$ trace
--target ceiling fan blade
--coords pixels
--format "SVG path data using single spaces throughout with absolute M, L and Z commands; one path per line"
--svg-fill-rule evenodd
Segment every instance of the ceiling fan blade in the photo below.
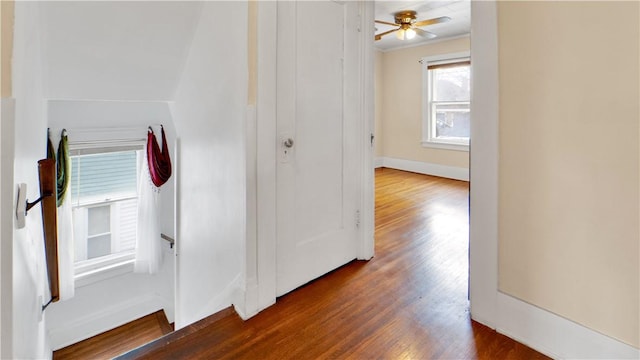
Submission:
M 437 35 L 435 34 L 424 30 L 416 27 L 413 27 L 413 28 L 418 36 L 420 36 L 424 38 L 431 39 L 437 37 Z
M 375 39 L 376 41 L 379 40 L 384 36 L 391 33 L 399 30 L 400 28 L 399 26 L 398 28 L 391 30 L 378 34 L 375 35 Z
M 443 16 L 443 17 L 434 18 L 421 21 L 420 21 L 413 23 L 413 26 L 424 26 L 441 23 L 447 22 L 451 20 L 451 18 L 447 16 Z
M 393 26 L 398 26 L 398 24 L 384 21 L 376 20 L 375 19 L 375 23 L 377 23 Z

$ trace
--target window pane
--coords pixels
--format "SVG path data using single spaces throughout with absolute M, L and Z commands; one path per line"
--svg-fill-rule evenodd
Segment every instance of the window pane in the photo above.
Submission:
M 110 232 L 110 205 L 105 206 L 93 207 L 87 209 L 88 211 L 88 236 L 98 235 Z
M 71 157 L 71 193 L 74 204 L 78 204 L 110 200 L 116 198 L 135 196 L 137 191 L 137 158 L 136 151 L 127 151 L 125 152 L 117 152 L 75 156 Z
M 137 227 L 137 199 L 132 199 L 119 202 L 116 213 L 119 230 L 119 235 L 117 240 L 116 238 L 115 251 L 118 252 L 136 249 L 135 248 Z
M 78 234 L 73 238 L 76 242 L 75 249 L 75 261 L 77 262 L 108 255 L 131 251 L 135 249 L 136 242 L 137 220 L 137 198 L 130 199 L 112 202 L 107 205 L 102 206 L 80 207 L 80 209 L 85 209 L 85 211 L 75 211 L 73 221 L 76 222 L 82 222 L 83 215 L 86 220 L 86 233 L 82 234 Z
M 107 255 L 111 254 L 111 234 L 108 234 L 90 238 L 87 239 L 87 258 L 90 259 Z
M 470 65 L 462 65 L 462 66 L 439 68 L 431 70 L 432 76 L 434 93 L 433 100 L 436 101 L 470 101 Z
M 441 139 L 453 139 L 468 140 L 470 135 L 470 108 L 468 103 L 466 104 L 434 104 L 434 110 L 436 121 L 436 138 Z

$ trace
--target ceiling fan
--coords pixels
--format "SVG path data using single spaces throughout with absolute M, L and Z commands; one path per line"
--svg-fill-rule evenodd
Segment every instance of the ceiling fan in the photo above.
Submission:
M 451 20 L 451 18 L 446 16 L 429 19 L 420 21 L 416 21 L 416 12 L 412 10 L 405 10 L 394 13 L 395 23 L 378 20 L 374 20 L 377 23 L 398 27 L 397 28 L 375 35 L 375 41 L 379 40 L 384 36 L 391 33 L 396 32 L 396 37 L 401 40 L 406 40 L 413 39 L 416 35 L 430 39 L 435 37 L 437 35 L 422 29 L 419 27 L 435 24 L 446 22 Z

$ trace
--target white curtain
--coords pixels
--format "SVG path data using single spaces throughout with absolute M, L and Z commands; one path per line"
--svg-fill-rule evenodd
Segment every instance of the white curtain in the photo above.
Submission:
M 63 202 L 57 210 L 58 222 L 58 256 L 59 288 L 60 300 L 66 300 L 72 298 L 75 293 L 74 268 L 74 233 L 73 229 L 71 197 L 68 191 Z
M 136 248 L 136 254 L 134 270 L 137 273 L 146 273 L 153 274 L 157 273 L 161 265 L 162 261 L 159 214 L 159 193 L 160 189 L 155 187 L 151 180 L 149 172 L 146 151 L 143 150 L 139 160 L 140 177 L 138 187 L 137 235 Z

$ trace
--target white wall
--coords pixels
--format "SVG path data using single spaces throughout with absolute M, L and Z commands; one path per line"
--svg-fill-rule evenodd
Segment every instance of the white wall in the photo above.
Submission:
M 122 3 L 23 3 L 19 4 L 15 42 L 14 93 L 16 98 L 15 165 L 13 183 L 22 182 L 30 184 L 29 199 L 37 198 L 37 160 L 45 156 L 46 125 L 54 128 L 125 127 L 170 122 L 146 117 L 157 113 L 157 100 L 176 100 L 171 114 L 176 117 L 175 128 L 167 126 L 168 136 L 180 139 L 180 154 L 174 156 L 174 180 L 180 180 L 178 210 L 183 227 L 176 235 L 181 260 L 179 264 L 177 326 L 184 326 L 231 304 L 232 298 L 244 285 L 241 279 L 244 260 L 245 218 L 245 158 L 244 125 L 247 100 L 247 3 L 158 2 Z M 146 281 L 136 275 L 121 276 L 78 288 L 75 299 L 51 305 L 49 330 L 56 347 L 97 331 L 91 320 L 104 321 L 113 311 L 113 322 L 122 322 L 135 313 L 166 305 L 172 262 L 167 261 L 162 273 Z M 14 348 L 10 357 L 29 358 L 51 356 L 43 322 L 39 319 L 41 302 L 45 301 L 45 280 L 40 217 L 37 208 L 29 214 L 27 228 L 14 232 L 14 291 L 12 312 Z M 163 232 L 174 234 L 173 221 L 164 213 Z M 69 101 L 50 101 L 48 125 L 43 104 L 46 97 Z M 99 309 L 105 293 L 109 295 L 113 306 Z M 132 296 L 134 288 L 148 295 Z M 3 147 L 10 143 L 3 131 Z M 141 99 L 147 108 L 138 112 Z M 97 305 L 93 313 L 89 304 Z
M 1 113 L 0 134 L 0 179 L 5 179 L 0 182 L 0 298 L 0 358 L 10 358 L 12 351 L 11 343 L 12 315 L 12 266 L 13 242 L 8 240 L 13 238 L 13 178 L 14 122 L 14 102 L 12 97 L 11 80 L 11 64 L 13 48 L 14 1 L 3 1 L 0 6 L 1 32 L 1 47 L 0 54 L 1 60 L 0 79 L 1 85 L 0 89 L 1 97 L 0 109 Z
M 12 331 L 13 303 L 12 299 L 13 289 L 13 220 L 15 216 L 14 205 L 13 167 L 14 163 L 13 157 L 14 149 L 14 128 L 15 122 L 14 103 L 13 98 L 2 98 L 1 106 L 0 147 L 0 176 L 2 180 L 0 184 L 0 239 L 2 239 L 0 247 L 0 358 L 10 358 L 12 353 Z
M 247 102 L 247 4 L 242 2 L 206 2 L 204 7 L 172 108 L 179 140 L 177 262 L 176 328 L 180 328 L 232 304 L 232 295 L 242 286 L 241 275 L 244 264 L 246 172 L 244 135 L 245 110 Z
M 12 193 L 19 182 L 29 184 L 28 199 L 38 198 L 37 160 L 46 156 L 46 126 L 75 129 L 142 126 L 143 132 L 148 124 L 164 123 L 171 146 L 175 135 L 167 102 L 174 95 L 201 8 L 199 2 L 136 2 L 124 3 L 102 2 L 20 2 L 16 7 L 16 27 L 14 43 L 13 93 L 16 100 L 15 136 L 6 132 L 15 123 L 3 116 L 2 133 L 3 156 L 10 155 L 15 141 L 15 156 L 2 162 L 3 187 L 9 173 Z M 40 306 L 48 300 L 39 207 L 35 207 L 27 218 L 27 228 L 13 231 L 13 292 L 12 321 L 1 323 L 12 325 L 13 350 L 3 345 L 3 358 L 39 358 L 52 356 L 45 329 L 51 330 L 56 347 L 144 315 L 159 308 L 166 308 L 168 317 L 172 318 L 172 288 L 173 274 L 171 253 L 165 253 L 166 261 L 161 273 L 153 277 L 129 274 L 76 289 L 76 297 L 68 302 L 52 304 L 41 321 Z M 172 179 L 163 188 L 162 232 L 174 235 Z M 44 105 L 47 98 L 70 100 L 49 102 L 49 114 Z M 15 193 L 9 199 L 15 207 Z M 45 327 L 46 315 L 50 315 L 49 324 Z M 9 171 L 6 165 L 11 163 L 16 165 Z M 3 211 L 3 222 L 14 217 L 9 218 Z M 48 124 L 47 115 L 54 120 Z M 3 286 L 3 296 L 8 293 Z
M 40 25 L 37 2 L 18 2 L 15 7 L 15 32 L 13 74 L 13 93 L 16 103 L 15 131 L 14 190 L 19 182 L 28 184 L 28 199 L 33 200 L 39 197 L 37 161 L 46 157 L 46 123 L 44 112 L 41 59 Z M 41 307 L 49 298 L 44 259 L 43 230 L 40 212 L 40 204 L 32 209 L 26 219 L 26 227 L 18 230 L 14 224 L 13 239 L 13 353 L 12 358 L 44 358 L 50 356 L 50 352 L 45 334 L 44 322 L 41 317 Z M 12 199 L 16 199 L 15 192 Z

